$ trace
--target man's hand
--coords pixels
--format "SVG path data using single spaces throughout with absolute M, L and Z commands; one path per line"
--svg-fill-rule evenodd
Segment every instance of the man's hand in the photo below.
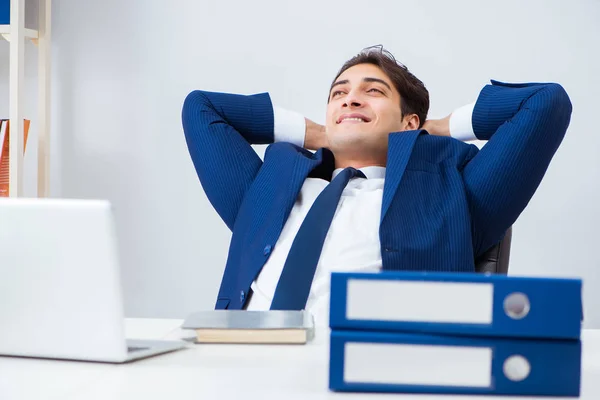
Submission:
M 441 119 L 437 119 L 427 120 L 421 129 L 427 130 L 429 134 L 439 136 L 450 136 L 449 122 L 451 115 L 449 115 L 446 117 Z
M 327 148 L 329 144 L 326 134 L 325 127 L 316 123 L 312 121 L 305 117 L 306 124 L 306 128 L 304 146 L 306 149 L 313 150 L 317 150 L 324 147 Z

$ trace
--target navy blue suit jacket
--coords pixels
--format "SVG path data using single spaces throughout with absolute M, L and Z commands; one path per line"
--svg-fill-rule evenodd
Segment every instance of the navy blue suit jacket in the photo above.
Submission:
M 541 181 L 569 125 L 572 105 L 563 87 L 554 83 L 511 84 L 492 81 L 479 94 L 472 117 L 473 130 L 479 139 L 488 141 L 482 149 L 449 137 L 433 136 L 422 130 L 390 133 L 379 234 L 380 238 L 383 270 L 416 270 L 473 272 L 475 258 L 497 243 L 527 205 Z M 183 127 L 190 155 L 201 183 L 211 203 L 233 234 L 215 309 L 242 309 L 251 284 L 258 275 L 276 243 L 306 177 L 331 178 L 334 162 L 332 153 L 325 148 L 313 153 L 289 143 L 274 142 L 274 120 L 272 104 L 268 94 L 243 95 L 200 91 L 192 91 L 185 100 L 182 112 Z M 250 144 L 270 144 L 262 161 Z

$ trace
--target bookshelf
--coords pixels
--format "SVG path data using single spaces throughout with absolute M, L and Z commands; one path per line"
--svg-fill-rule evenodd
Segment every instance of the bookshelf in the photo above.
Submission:
M 10 152 L 9 164 L 10 168 L 10 180 L 9 193 L 10 197 L 21 197 L 23 193 L 23 151 L 24 113 L 23 109 L 24 91 L 24 71 L 25 59 L 24 55 L 25 47 L 30 40 L 37 48 L 38 54 L 38 113 L 36 122 L 38 127 L 37 192 L 37 197 L 49 197 L 49 145 L 50 111 L 50 88 L 51 0 L 10 0 L 10 24 L 0 25 L 0 37 L 8 42 L 10 46 L 9 88 Z M 25 20 L 26 2 L 28 6 L 37 6 L 37 26 L 33 29 L 25 27 Z M 9 0 L 0 0 L 0 6 Z

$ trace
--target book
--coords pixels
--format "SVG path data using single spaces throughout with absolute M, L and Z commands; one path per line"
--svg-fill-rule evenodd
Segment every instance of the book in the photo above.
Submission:
M 10 4 L 11 0 L 0 0 L 0 25 L 6 25 L 10 24 Z
M 0 197 L 9 197 L 9 191 L 10 157 L 10 124 L 8 119 L 0 120 Z M 24 139 L 23 149 L 24 153 L 26 148 L 30 123 L 30 120 L 25 119 L 24 124 L 23 141 Z
M 581 279 L 529 277 L 459 273 L 406 272 L 356 273 L 333 272 L 331 279 L 330 327 L 336 329 L 393 331 L 522 338 L 579 339 L 581 334 L 582 298 L 582 284 Z
M 283 311 L 279 310 L 259 311 L 233 310 L 214 310 L 194 313 L 187 317 L 182 325 L 182 329 L 190 329 L 196 331 L 196 343 L 234 343 L 257 344 L 304 344 L 313 339 L 315 329 L 313 316 L 308 311 Z
M 329 387 L 331 391 L 352 392 L 366 392 L 507 395 L 530 396 L 563 396 L 576 397 L 580 395 L 582 346 L 579 340 L 547 340 L 476 337 L 361 331 L 346 331 L 331 331 L 330 348 Z

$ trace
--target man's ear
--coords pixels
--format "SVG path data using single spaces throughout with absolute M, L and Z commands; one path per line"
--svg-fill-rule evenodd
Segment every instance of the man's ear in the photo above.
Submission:
M 403 122 L 404 130 L 415 130 L 419 129 L 420 124 L 420 120 L 417 114 L 409 114 L 403 118 Z

